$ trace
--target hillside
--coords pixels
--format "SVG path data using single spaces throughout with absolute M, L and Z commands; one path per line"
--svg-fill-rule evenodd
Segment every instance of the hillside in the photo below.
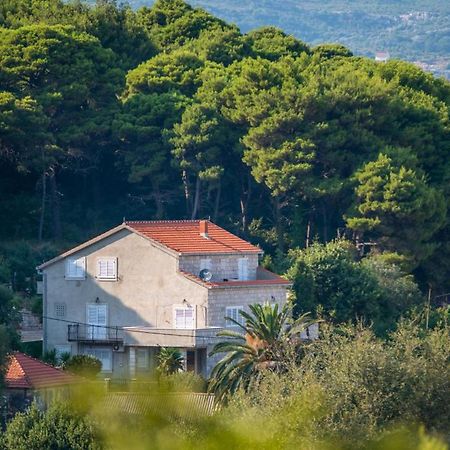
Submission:
M 378 51 L 388 51 L 392 57 L 420 63 L 427 69 L 438 75 L 444 75 L 450 78 L 450 3 L 441 1 L 409 0 L 394 2 L 386 0 L 357 1 L 327 0 L 319 2 L 313 1 L 277 0 L 251 1 L 227 0 L 226 2 L 214 0 L 193 0 L 191 4 L 204 8 L 220 18 L 238 25 L 244 33 L 261 26 L 274 25 L 312 45 L 327 42 L 338 42 L 350 48 L 354 53 L 371 57 Z M 151 0 L 130 0 L 130 4 L 135 8 L 152 4 Z
M 413 274 L 425 290 L 430 283 L 436 292 L 449 292 L 450 243 L 449 200 L 450 84 L 400 60 L 378 65 L 372 58 L 356 57 L 342 45 L 311 46 L 271 26 L 243 34 L 237 27 L 179 0 L 158 0 L 152 7 L 135 10 L 106 1 L 93 8 L 83 3 L 68 4 L 57 0 L 36 2 L 14 0 L 0 5 L 0 213 L 0 281 L 27 290 L 37 262 L 127 219 L 173 219 L 209 217 L 226 228 L 262 246 L 268 256 L 266 263 L 281 271 L 287 270 L 292 253 L 316 241 L 324 243 L 343 235 L 356 242 L 369 242 L 379 255 Z

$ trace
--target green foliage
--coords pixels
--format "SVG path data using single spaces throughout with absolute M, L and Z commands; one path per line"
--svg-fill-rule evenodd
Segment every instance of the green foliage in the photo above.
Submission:
M 159 386 L 162 391 L 177 392 L 205 392 L 207 385 L 206 381 L 201 376 L 194 373 L 195 372 L 178 371 L 171 373 L 167 373 L 158 368 L 160 375 L 158 382 Z
M 95 379 L 102 369 L 102 365 L 101 361 L 94 357 L 90 355 L 75 355 L 69 358 L 63 358 L 63 369 L 80 376 L 91 379 Z
M 58 364 L 56 351 L 54 348 L 53 350 L 49 350 L 43 353 L 42 359 L 44 362 L 53 366 L 55 366 Z
M 423 177 L 418 176 L 414 170 L 396 166 L 390 157 L 380 154 L 376 161 L 368 163 L 360 170 L 355 175 L 357 182 L 356 192 L 359 202 L 357 207 L 358 215 L 347 219 L 348 226 L 365 236 L 374 237 L 382 249 L 390 251 L 398 251 L 409 257 L 413 265 L 417 265 L 421 261 L 430 256 L 433 251 L 433 244 L 428 241 L 445 224 L 446 206 L 442 194 L 428 185 Z
M 216 335 L 227 339 L 216 344 L 209 356 L 225 353 L 227 354 L 216 364 L 211 373 L 208 389 L 216 394 L 219 399 L 223 400 L 232 395 L 240 389 L 248 390 L 266 371 L 283 372 L 295 356 L 295 352 L 302 343 L 299 337 L 301 332 L 314 322 L 308 320 L 306 314 L 292 321 L 290 317 L 292 310 L 285 304 L 279 311 L 278 304 L 271 305 L 267 303 L 263 305 L 258 304 L 250 305 L 250 313 L 239 311 L 245 322 L 244 326 L 232 318 L 226 317 L 226 319 L 238 327 L 241 331 L 223 330 Z
M 183 361 L 183 357 L 181 353 L 178 349 L 174 348 L 170 348 L 162 347 L 157 356 L 157 370 L 161 375 L 168 376 L 180 372 L 184 368 Z
M 10 331 L 6 325 L 0 323 L 0 392 L 3 385 L 3 378 L 7 360 L 7 356 L 11 349 L 11 342 Z
M 9 423 L 6 431 L 3 437 L 3 448 L 7 450 L 46 449 L 97 449 L 101 448 L 100 437 L 91 422 L 75 411 L 70 405 L 58 404 L 54 404 L 44 413 L 38 410 L 37 406 L 34 405 L 24 413 L 17 414 L 13 420 Z
M 291 36 L 286 35 L 283 31 L 274 27 L 264 27 L 250 32 L 245 36 L 255 56 L 259 56 L 271 60 L 276 60 L 284 56 L 299 57 L 304 52 L 309 52 L 308 46 L 302 42 Z
M 436 293 L 448 292 L 450 243 L 448 212 L 450 169 L 448 161 L 450 84 L 400 60 L 382 64 L 354 55 L 341 44 L 322 44 L 312 48 L 288 33 L 270 25 L 245 33 L 201 9 L 191 7 L 182 0 L 160 0 L 137 11 L 113 1 L 102 1 L 95 5 L 57 0 L 6 0 L 0 6 L 0 200 L 3 217 L 0 238 L 8 242 L 31 239 L 56 241 L 54 253 L 95 235 L 126 217 L 141 219 L 209 217 L 245 238 L 254 239 L 273 259 L 276 270 L 285 269 L 287 249 L 307 247 L 315 238 L 328 243 L 347 224 L 357 237 L 373 240 L 382 251 L 400 255 L 403 270 L 413 271 L 422 287 L 431 284 Z M 17 272 L 14 289 L 33 292 L 35 262 L 24 252 L 23 265 L 15 255 L 15 244 L 0 250 L 0 281 L 10 283 Z M 305 37 L 311 32 L 306 26 L 297 28 Z
M 348 241 L 338 240 L 323 245 L 315 243 L 307 249 L 291 253 L 293 263 L 287 274 L 294 283 L 293 287 L 295 294 L 295 311 L 299 314 L 311 310 L 317 315 L 337 323 L 362 320 L 366 323 L 373 323 L 375 331 L 380 334 L 394 328 L 397 320 L 414 307 L 424 303 L 423 297 L 412 277 L 405 275 L 399 267 L 383 260 L 383 255 L 366 258 L 361 261 L 355 246 Z
M 280 448 L 288 448 L 290 443 L 296 444 L 299 439 L 305 439 L 310 449 L 331 440 L 331 448 L 383 448 L 421 448 L 414 428 L 393 431 L 394 427 L 416 424 L 448 441 L 448 417 L 450 410 L 446 399 L 449 394 L 448 340 L 450 336 L 448 326 L 425 333 L 411 323 L 403 323 L 387 342 L 375 337 L 370 330 L 353 327 L 343 327 L 336 329 L 322 328 L 322 337 L 309 347 L 299 366 L 293 365 L 283 374 L 268 372 L 246 393 L 241 392 L 231 400 L 225 415 L 245 418 L 261 425 L 257 428 L 264 438 L 276 440 Z M 400 442 L 404 431 L 409 438 L 404 444 L 397 443 L 396 434 Z M 374 447 L 373 441 L 379 441 L 384 432 L 383 440 Z

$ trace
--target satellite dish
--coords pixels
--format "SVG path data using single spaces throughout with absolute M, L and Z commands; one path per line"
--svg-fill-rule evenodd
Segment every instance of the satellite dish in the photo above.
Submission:
M 212 273 L 207 269 L 202 269 L 199 274 L 199 277 L 204 281 L 210 281 L 212 277 Z

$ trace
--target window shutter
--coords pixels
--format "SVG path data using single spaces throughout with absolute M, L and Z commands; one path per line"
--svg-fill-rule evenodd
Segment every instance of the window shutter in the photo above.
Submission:
M 239 258 L 238 263 L 238 276 L 239 280 L 245 281 L 243 280 L 248 280 L 248 259 L 246 258 Z
M 195 312 L 194 308 L 190 307 L 184 308 L 175 308 L 174 316 L 175 328 L 188 329 L 193 329 L 195 326 Z
M 189 308 L 185 310 L 185 328 L 191 329 L 194 328 L 194 310 L 193 308 Z
M 85 279 L 86 258 L 84 257 L 79 258 L 68 258 L 66 261 L 66 278 L 71 279 Z
M 230 318 L 234 320 L 240 324 L 243 325 L 245 321 L 240 312 L 244 308 L 241 306 L 237 306 L 239 307 L 227 307 L 225 316 Z M 229 327 L 233 327 L 237 325 L 235 323 L 230 321 L 231 320 L 226 320 L 226 326 Z
M 117 258 L 99 258 L 97 261 L 97 278 L 101 279 L 112 280 L 117 279 Z

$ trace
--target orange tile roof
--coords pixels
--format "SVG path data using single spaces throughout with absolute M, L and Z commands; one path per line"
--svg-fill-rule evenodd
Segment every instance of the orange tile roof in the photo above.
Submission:
M 19 352 L 15 352 L 10 355 L 5 376 L 5 384 L 7 388 L 20 389 L 35 389 L 59 386 L 80 382 L 79 378 L 34 358 Z
M 177 221 L 129 221 L 125 222 L 126 225 L 137 232 L 167 247 L 180 253 L 233 253 L 237 252 L 248 253 L 262 253 L 261 249 L 240 238 L 211 222 L 207 220 L 208 236 L 206 237 L 201 235 L 200 230 L 200 220 L 181 220 Z

